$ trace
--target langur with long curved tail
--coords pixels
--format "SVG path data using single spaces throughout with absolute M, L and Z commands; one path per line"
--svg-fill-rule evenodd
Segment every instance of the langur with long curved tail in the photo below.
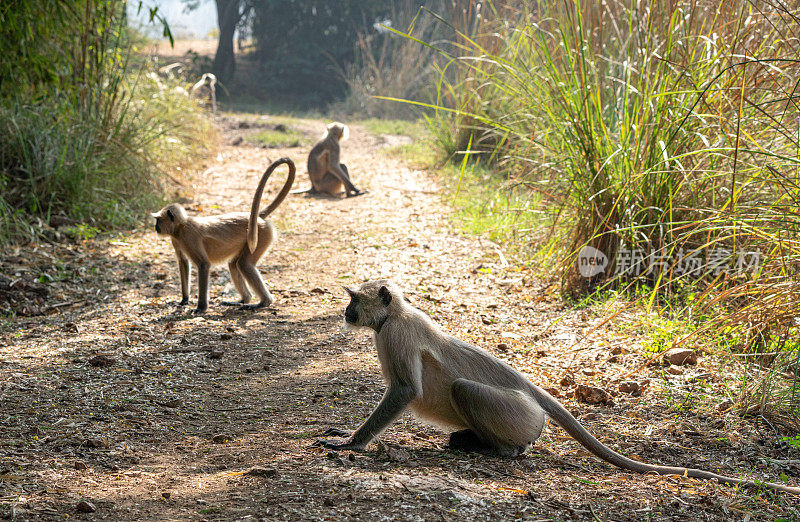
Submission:
M 288 194 L 295 179 L 295 164 L 288 158 L 281 158 L 270 165 L 262 176 L 254 196 L 250 213 L 237 212 L 213 216 L 189 217 L 183 207 L 175 202 L 150 215 L 156 219 L 155 229 L 158 234 L 170 237 L 178 260 L 180 274 L 182 298 L 178 305 L 186 305 L 189 301 L 189 294 L 191 263 L 197 267 L 199 292 L 196 313 L 204 313 L 208 307 L 208 289 L 210 266 L 227 262 L 232 281 L 241 298 L 239 302 L 222 302 L 227 305 L 239 305 L 245 309 L 256 309 L 269 306 L 274 302 L 274 298 L 267 288 L 256 265 L 271 244 L 276 234 L 274 227 L 267 218 L 282 202 Z M 285 184 L 270 205 L 259 212 L 260 203 L 265 185 L 275 168 L 285 163 L 289 170 Z M 249 304 L 252 298 L 251 287 L 260 300 L 255 304 Z
M 703 479 L 715 479 L 722 483 L 752 487 L 763 487 L 800 495 L 800 488 L 789 485 L 735 478 L 697 469 L 657 465 L 636 461 L 617 453 L 590 434 L 561 403 L 512 367 L 486 352 L 445 333 L 429 316 L 409 303 L 398 286 L 386 279 L 363 283 L 359 289 L 347 289 L 351 299 L 344 313 L 346 326 L 371 329 L 382 373 L 387 386 L 384 396 L 368 419 L 352 434 L 340 429 L 327 430 L 326 435 L 347 436 L 345 440 L 321 440 L 317 443 L 332 449 L 361 451 L 408 408 L 422 418 L 455 429 L 449 437 L 449 447 L 458 450 L 505 456 L 515 456 L 522 453 L 539 438 L 548 416 L 595 456 L 625 470 L 666 475 L 680 475 Z

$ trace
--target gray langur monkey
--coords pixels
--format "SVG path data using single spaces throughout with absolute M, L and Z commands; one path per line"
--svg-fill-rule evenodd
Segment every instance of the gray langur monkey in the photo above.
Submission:
M 166 78 L 172 77 L 176 75 L 181 72 L 184 68 L 184 64 L 180 62 L 176 62 L 160 67 L 158 70 L 159 75 Z
M 191 87 L 190 92 L 192 96 L 202 100 L 206 103 L 210 104 L 213 113 L 216 113 L 217 109 L 216 100 L 216 89 L 217 77 L 212 73 L 204 73 L 199 81 L 197 82 Z
M 208 287 L 210 267 L 227 261 L 232 281 L 241 298 L 240 302 L 222 302 L 227 305 L 240 305 L 245 309 L 255 309 L 271 305 L 274 301 L 259 272 L 256 265 L 271 244 L 276 234 L 273 224 L 266 219 L 285 199 L 295 179 L 295 164 L 288 158 L 281 158 L 270 165 L 262 176 L 254 196 L 250 213 L 237 212 L 213 216 L 189 217 L 183 207 L 175 202 L 150 215 L 156 219 L 155 230 L 160 235 L 170 236 L 179 264 L 182 297 L 179 306 L 189 304 L 190 262 L 195 264 L 198 270 L 198 303 L 194 313 L 204 313 L 208 306 Z M 274 170 L 285 163 L 289 170 L 285 184 L 267 208 L 259 212 L 260 203 L 266 182 Z M 259 298 L 258 304 L 248 304 L 252 297 L 248 284 Z
M 328 194 L 332 196 L 337 195 L 344 188 L 347 197 L 362 195 L 364 191 L 357 189 L 352 182 L 346 165 L 340 161 L 340 142 L 347 139 L 349 132 L 347 125 L 337 122 L 328 124 L 326 132 L 321 140 L 315 144 L 308 156 L 307 169 L 312 185 L 311 189 L 295 192 L 319 192 Z
M 324 435 L 349 436 L 345 441 L 319 440 L 317 444 L 333 449 L 361 451 L 408 407 L 422 419 L 459 430 L 451 433 L 448 446 L 453 449 L 505 456 L 518 456 L 539 438 L 548 416 L 594 455 L 620 468 L 640 473 L 654 472 L 663 475 L 680 475 L 752 487 L 760 486 L 800 495 L 800 488 L 781 484 L 733 478 L 697 469 L 647 464 L 630 459 L 610 449 L 589 433 L 561 403 L 510 366 L 486 352 L 445 333 L 429 316 L 409 303 L 398 286 L 387 279 L 365 282 L 358 290 L 346 289 L 351 299 L 344 316 L 346 326 L 371 329 L 383 377 L 387 384 L 384 396 L 371 415 L 352 435 L 343 430 L 329 429 Z

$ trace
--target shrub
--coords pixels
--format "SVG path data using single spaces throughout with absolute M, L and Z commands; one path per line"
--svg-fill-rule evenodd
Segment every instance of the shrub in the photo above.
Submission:
M 32 216 L 48 221 L 54 213 L 105 226 L 129 225 L 137 221 L 144 211 L 159 204 L 164 167 L 177 166 L 202 150 L 213 135 L 198 106 L 174 80 L 164 80 L 130 64 L 131 49 L 126 28 L 122 0 L 83 0 L 73 4 L 61 2 L 16 2 L 3 12 L 6 23 L 1 40 L 10 45 L 0 60 L 0 71 L 15 75 L 13 84 L 0 81 L 0 215 L 3 219 L 0 241 L 33 236 Z M 39 35 L 32 43 L 26 34 L 35 30 Z

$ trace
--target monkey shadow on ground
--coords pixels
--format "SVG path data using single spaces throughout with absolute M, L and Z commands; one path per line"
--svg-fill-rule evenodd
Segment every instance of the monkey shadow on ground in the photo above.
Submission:
M 315 191 L 308 191 L 294 194 L 294 196 L 301 196 L 306 199 L 331 200 L 347 200 L 356 197 L 368 195 L 370 191 L 366 189 L 361 189 L 360 193 L 354 195 L 348 196 L 342 191 L 334 195 L 329 194 L 325 192 Z
M 151 320 L 157 323 L 188 321 L 202 317 L 208 320 L 217 321 L 228 319 L 236 319 L 239 326 L 246 327 L 249 322 L 256 320 L 263 320 L 269 315 L 274 316 L 280 314 L 280 309 L 274 306 L 265 307 L 254 310 L 243 308 L 241 304 L 237 303 L 232 303 L 228 305 L 222 303 L 222 298 L 216 301 L 212 301 L 208 309 L 205 313 L 199 315 L 194 313 L 192 305 L 179 305 L 175 303 L 167 304 L 168 309 L 163 316 L 154 318 Z

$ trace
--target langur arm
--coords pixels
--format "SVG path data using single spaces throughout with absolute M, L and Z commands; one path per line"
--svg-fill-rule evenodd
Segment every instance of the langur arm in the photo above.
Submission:
M 198 283 L 199 291 L 197 308 L 195 309 L 194 313 L 201 314 L 207 310 L 208 306 L 208 291 L 210 267 L 210 261 L 202 261 L 198 263 Z
M 188 304 L 189 300 L 189 291 L 191 272 L 190 264 L 188 259 L 181 249 L 179 241 L 173 237 L 172 242 L 175 253 L 179 266 L 181 290 L 181 300 L 178 304 L 178 306 L 182 306 Z
M 354 185 L 350 179 L 348 173 L 343 170 L 340 166 L 340 157 L 338 151 L 334 150 L 331 150 L 328 155 L 327 162 L 328 168 L 327 170 L 336 176 L 345 186 L 347 195 L 353 193 L 357 195 L 361 193 Z
M 178 305 L 186 305 L 189 301 L 189 290 L 191 274 L 191 269 L 189 261 L 182 253 L 178 252 L 178 259 L 180 276 L 181 292 L 182 298 Z
M 390 384 L 379 404 L 366 421 L 344 442 L 338 442 L 319 439 L 318 444 L 328 448 L 340 450 L 353 450 L 362 451 L 370 441 L 378 435 L 392 422 L 397 419 L 406 407 L 416 398 L 417 394 L 412 384 Z M 334 435 L 338 432 L 328 432 Z

